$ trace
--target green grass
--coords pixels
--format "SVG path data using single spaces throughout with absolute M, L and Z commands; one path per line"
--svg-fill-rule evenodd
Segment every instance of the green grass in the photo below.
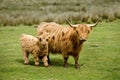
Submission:
M 68 61 L 69 63 L 69 68 L 67 69 L 63 68 L 63 60 L 61 55 L 50 55 L 51 61 L 53 65 L 47 68 L 44 67 L 42 62 L 39 64 L 42 64 L 38 67 L 35 67 L 34 64 L 33 58 L 34 57 L 30 56 L 30 65 L 24 65 L 23 62 L 22 54 L 20 44 L 20 40 L 19 38 L 21 33 L 26 33 L 31 34 L 35 36 L 36 34 L 36 28 L 35 28 L 32 26 L 22 26 L 24 25 L 9 27 L 0 27 L 0 80 L 120 80 L 120 29 L 119 24 L 120 26 L 120 20 L 117 20 L 117 21 L 109 23 L 102 22 L 96 27 L 93 30 L 89 36 L 88 40 L 89 41 L 85 42 L 84 47 L 80 55 L 79 62 L 79 63 L 83 64 L 83 65 L 80 70 L 76 70 L 74 67 L 74 60 L 71 56 Z

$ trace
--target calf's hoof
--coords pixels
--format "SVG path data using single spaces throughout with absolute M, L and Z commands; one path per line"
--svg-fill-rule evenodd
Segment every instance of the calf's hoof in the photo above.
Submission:
M 50 66 L 48 65 L 45 66 L 46 68 Z
M 25 60 L 24 65 L 28 65 L 28 62 L 26 61 Z
M 44 66 L 47 67 L 49 67 L 49 64 L 46 62 L 44 62 Z
M 24 65 L 28 65 L 28 63 L 24 63 Z
M 39 66 L 39 63 L 35 63 L 35 66 Z

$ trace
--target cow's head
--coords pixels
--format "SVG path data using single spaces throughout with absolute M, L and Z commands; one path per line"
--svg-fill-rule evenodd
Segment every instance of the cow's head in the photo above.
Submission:
M 94 27 L 99 23 L 100 19 L 99 18 L 95 24 L 79 24 L 73 25 L 67 20 L 66 20 L 68 24 L 69 24 L 72 29 L 73 27 L 76 32 L 77 35 L 78 33 L 79 40 L 83 42 L 87 40 L 89 34 L 93 27 Z

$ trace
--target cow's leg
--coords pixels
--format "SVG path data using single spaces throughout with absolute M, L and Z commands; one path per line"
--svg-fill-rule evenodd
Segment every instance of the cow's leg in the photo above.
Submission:
M 23 50 L 22 49 L 23 55 L 24 63 L 26 66 L 29 62 L 28 58 L 29 54 L 29 53 Z
M 79 56 L 79 55 L 75 56 L 74 57 L 75 63 L 75 67 L 76 69 L 80 69 L 80 66 L 78 62 Z
M 49 66 L 47 56 L 44 56 L 42 59 L 43 62 L 45 67 L 48 67 Z
M 67 68 L 68 68 L 68 64 L 67 61 L 69 57 L 68 55 L 64 54 L 63 53 L 64 63 L 64 67 Z
M 38 57 L 37 53 L 33 53 L 34 60 L 35 62 L 35 66 L 39 66 L 39 55 Z

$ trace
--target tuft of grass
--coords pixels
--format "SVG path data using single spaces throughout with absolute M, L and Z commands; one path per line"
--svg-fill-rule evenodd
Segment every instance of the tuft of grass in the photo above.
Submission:
M 52 63 L 52 66 L 45 68 L 42 62 L 40 62 L 40 66 L 39 67 L 35 67 L 34 64 L 34 60 L 32 55 L 29 56 L 30 64 L 28 65 L 24 65 L 23 62 L 22 53 L 20 45 L 20 37 L 21 33 L 32 34 L 30 35 L 36 36 L 36 28 L 35 28 L 32 26 L 26 26 L 22 25 L 9 27 L 10 26 L 4 27 L 0 27 L 0 73 L 0 80 L 74 80 L 72 79 L 79 80 L 119 80 L 120 78 L 119 73 L 120 75 L 120 56 L 119 52 L 120 46 L 120 29 L 119 24 L 120 26 L 120 20 L 117 20 L 110 23 L 107 23 L 103 22 L 98 24 L 97 27 L 93 28 L 93 30 L 90 34 L 88 39 L 84 44 L 82 52 L 80 54 L 79 63 L 83 65 L 80 70 L 76 70 L 74 67 L 74 59 L 71 57 L 69 57 L 68 61 L 69 65 L 68 69 L 63 68 L 63 62 L 62 55 L 56 55 L 50 54 L 50 58 Z

